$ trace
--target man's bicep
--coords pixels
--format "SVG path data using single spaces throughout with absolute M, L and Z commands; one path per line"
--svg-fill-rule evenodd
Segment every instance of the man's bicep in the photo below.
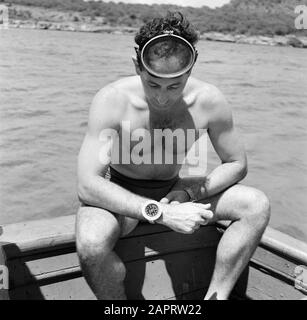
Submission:
M 87 178 L 90 176 L 97 175 L 101 175 L 105 173 L 110 163 L 111 150 L 113 141 L 117 136 L 117 132 L 115 128 L 118 121 L 117 117 L 119 112 L 114 112 L 114 106 L 119 106 L 116 96 L 116 91 L 112 88 L 104 88 L 98 92 L 94 98 L 89 112 L 88 127 L 87 132 L 80 150 L 78 161 L 78 175 L 79 179 Z
M 79 153 L 78 160 L 78 178 L 80 182 L 93 176 L 100 175 L 107 171 L 109 165 L 108 150 L 105 150 L 105 144 L 101 142 L 99 136 L 95 135 L 96 136 L 87 133 L 85 137 Z
M 225 106 L 220 114 L 216 115 L 215 119 L 210 123 L 208 133 L 213 146 L 220 158 L 223 163 L 226 162 L 240 161 L 246 163 L 246 156 L 243 144 L 234 126 L 232 114 L 231 110 L 227 106 Z

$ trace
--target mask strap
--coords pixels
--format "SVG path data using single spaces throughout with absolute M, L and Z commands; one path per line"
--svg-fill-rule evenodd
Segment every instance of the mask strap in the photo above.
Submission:
M 142 63 L 141 59 L 140 52 L 139 48 L 135 47 L 134 47 L 136 54 L 137 60 L 140 68 L 142 69 Z
M 174 34 L 174 31 L 172 30 L 165 30 L 164 29 L 163 34 L 172 35 Z
M 195 64 L 198 58 L 198 51 L 195 49 L 194 48 L 195 52 L 195 59 L 194 64 Z

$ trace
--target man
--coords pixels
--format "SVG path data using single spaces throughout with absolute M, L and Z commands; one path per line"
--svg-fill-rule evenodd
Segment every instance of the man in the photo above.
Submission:
M 155 19 L 141 28 L 135 39 L 138 46 L 134 60 L 137 76 L 122 79 L 101 89 L 95 97 L 90 110 L 88 128 L 79 156 L 78 172 L 79 184 L 79 197 L 82 204 L 77 216 L 77 248 L 84 276 L 98 299 L 126 299 L 124 286 L 125 266 L 113 250 L 118 239 L 132 231 L 140 220 L 161 224 L 177 232 L 191 234 L 203 225 L 221 220 L 231 220 L 231 224 L 223 235 L 217 249 L 215 269 L 205 299 L 227 299 L 239 276 L 251 257 L 269 221 L 270 208 L 268 198 L 260 190 L 238 184 L 247 174 L 247 162 L 245 152 L 233 125 L 232 113 L 222 93 L 214 86 L 191 77 L 191 71 L 198 56 L 194 46 L 199 36 L 182 15 L 169 13 L 165 18 Z M 190 129 L 198 134 L 205 129 L 222 163 L 208 175 L 192 179 L 179 179 L 178 174 L 183 161 L 166 162 L 168 155 L 186 155 L 192 144 L 179 143 L 173 150 L 173 144 L 167 144 L 165 135 L 161 140 L 156 132 L 174 131 L 180 129 L 185 137 Z M 137 148 L 136 139 L 126 140 L 127 130 L 133 134 L 144 132 L 143 149 Z M 130 161 L 141 156 L 152 161 Z M 109 168 L 111 179 L 105 178 Z M 121 159 L 117 163 L 114 158 Z

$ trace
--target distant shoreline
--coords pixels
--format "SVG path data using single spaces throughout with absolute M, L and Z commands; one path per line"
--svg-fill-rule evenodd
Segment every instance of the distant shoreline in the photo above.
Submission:
M 11 4 L 9 7 L 9 28 L 48 30 L 101 33 L 120 34 L 134 34 L 139 29 L 133 26 L 139 26 L 140 21 L 136 20 L 134 25 L 133 21 L 128 19 L 130 24 L 121 23 L 123 24 L 110 23 L 108 17 L 103 15 L 102 11 L 97 15 L 92 16 L 90 11 L 84 14 L 80 11 L 64 10 L 56 6 L 51 8 L 16 4 Z M 243 34 L 212 32 L 207 32 L 203 31 L 201 34 L 201 39 L 214 41 L 258 45 L 281 46 L 290 46 L 298 48 L 307 48 L 307 36 L 292 34 L 287 34 L 280 36 L 264 36 L 264 33 L 259 32 L 259 35 L 250 36 Z M 0 29 L 4 26 L 0 24 Z
M 15 20 L 11 19 L 9 24 L 9 28 L 29 29 L 62 31 L 79 32 L 99 33 L 120 34 L 133 34 L 139 29 L 137 28 L 122 26 L 110 26 L 106 25 L 102 26 L 98 26 L 90 23 L 62 22 L 40 21 L 35 22 L 30 20 Z M 243 34 L 234 35 L 230 34 L 225 34 L 217 32 L 209 32 L 201 34 L 200 39 L 202 40 L 222 42 L 258 45 L 281 46 L 290 46 L 300 48 L 307 48 L 307 37 L 299 37 L 295 35 L 277 36 L 272 37 L 259 35 L 251 36 L 247 36 Z

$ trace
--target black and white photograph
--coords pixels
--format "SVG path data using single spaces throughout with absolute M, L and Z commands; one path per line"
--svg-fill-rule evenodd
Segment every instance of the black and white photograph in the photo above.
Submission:
M 101 316 L 114 315 L 134 317 L 187 315 L 204 316 L 212 300 L 293 300 L 307 300 L 307 0 L 111 0 L 0 0 L 0 300 L 101 300 L 108 304 L 99 305 Z M 122 301 L 139 301 L 129 306 Z

